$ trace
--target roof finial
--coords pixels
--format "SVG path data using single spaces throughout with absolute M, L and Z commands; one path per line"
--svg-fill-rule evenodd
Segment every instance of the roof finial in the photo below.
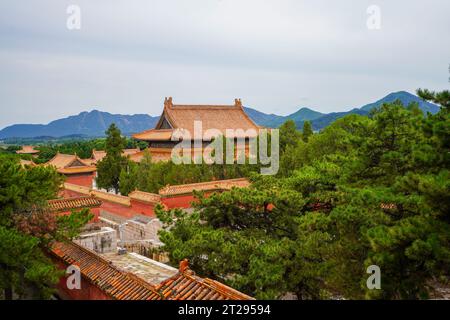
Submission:
M 182 259 L 184 260 L 180 261 L 179 268 L 179 272 L 183 273 L 184 272 L 188 269 L 189 269 L 189 263 L 188 259 Z
M 169 108 L 173 106 L 172 101 L 172 97 L 165 97 L 164 104 L 165 107 L 169 107 Z
M 240 98 L 236 98 L 235 101 L 235 106 L 238 107 L 242 107 L 242 103 Z

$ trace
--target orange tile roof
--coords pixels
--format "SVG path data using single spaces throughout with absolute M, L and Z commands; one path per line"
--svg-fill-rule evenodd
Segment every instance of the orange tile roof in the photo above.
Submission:
M 100 150 L 95 150 L 95 148 L 92 152 L 92 158 L 96 161 L 101 161 L 106 155 L 106 151 Z
M 81 159 L 83 162 L 84 163 L 90 166 L 95 166 L 96 164 L 96 160 L 92 159 L 93 158 L 90 158 L 86 159 Z
M 22 149 L 15 152 L 18 154 L 36 154 L 40 152 L 39 150 L 34 149 L 34 146 L 22 146 Z
M 199 191 L 229 190 L 233 187 L 244 188 L 249 186 L 250 182 L 245 178 L 239 178 L 235 179 L 221 180 L 213 181 L 196 183 L 190 184 L 167 186 L 159 190 L 159 194 L 166 197 L 192 193 L 194 190 Z
M 54 157 L 44 164 L 44 166 L 55 166 L 58 172 L 64 174 L 71 174 L 92 172 L 96 171 L 96 167 L 89 164 L 85 162 L 76 155 L 62 154 L 58 152 Z
M 150 193 L 137 190 L 134 191 L 128 194 L 128 197 L 134 200 L 154 204 L 159 203 L 160 201 L 161 196 L 158 194 Z
M 381 203 L 380 206 L 381 209 L 386 210 L 393 210 L 397 209 L 397 205 L 393 203 Z
M 170 148 L 149 148 L 147 149 L 150 153 L 152 158 L 152 162 L 167 161 L 171 160 L 171 155 L 172 149 Z M 141 162 L 144 156 L 145 151 L 141 151 L 138 153 L 136 153 L 129 156 L 130 160 L 138 163 Z
M 96 171 L 96 166 L 87 166 L 83 167 L 73 167 L 57 169 L 58 172 L 62 174 L 71 174 L 84 173 L 88 173 Z
M 166 141 L 171 140 L 173 129 L 150 129 L 133 135 L 133 138 L 140 140 L 163 141 Z
M 77 197 L 61 199 L 54 199 L 48 201 L 48 206 L 51 211 L 56 212 L 70 211 L 72 209 L 91 208 L 95 207 L 99 207 L 102 203 L 102 202 L 94 197 L 90 196 L 86 196 L 84 197 Z
M 187 260 L 183 260 L 180 264 L 180 270 L 176 275 L 166 280 L 155 286 L 145 281 L 141 278 L 129 272 L 124 271 L 113 265 L 110 261 L 103 258 L 94 252 L 72 242 L 63 243 L 59 242 L 54 242 L 49 250 L 55 257 L 62 260 L 68 264 L 74 264 L 79 267 L 82 275 L 91 283 L 99 288 L 113 299 L 126 300 L 251 300 L 253 298 L 227 286 L 211 279 L 198 277 L 188 266 Z
M 122 154 L 125 156 L 131 155 L 136 153 L 140 152 L 140 149 L 139 148 L 135 148 L 133 149 L 123 149 Z
M 156 290 L 163 295 L 163 299 L 176 300 L 253 300 L 255 299 L 247 295 L 221 283 L 208 278 L 203 278 L 196 276 L 194 272 L 189 267 L 186 259 L 180 262 L 180 269 L 178 274 L 164 281 L 156 287 Z M 152 298 L 156 296 L 153 294 Z
M 98 162 L 102 160 L 106 155 L 106 151 L 100 150 L 95 150 L 95 148 L 92 152 L 92 159 L 94 162 Z M 140 149 L 138 148 L 134 148 L 136 149 L 123 149 L 122 154 L 124 156 L 130 156 L 140 152 Z
M 120 204 L 126 206 L 131 206 L 130 198 L 125 196 L 97 190 L 91 190 L 90 193 L 94 196 L 103 200 L 111 202 Z
M 82 275 L 90 282 L 96 286 L 112 298 L 122 300 L 146 300 L 153 296 L 157 293 L 153 286 L 130 273 L 120 270 L 109 263 L 109 262 L 93 252 L 83 247 L 72 242 L 63 243 L 57 242 L 51 246 L 51 253 L 56 257 L 68 264 L 74 264 L 78 266 Z
M 155 129 L 149 130 L 133 135 L 134 138 L 142 140 L 170 140 L 172 136 L 172 130 L 173 129 L 185 129 L 189 131 L 191 135 L 194 135 L 194 121 L 202 121 L 202 136 L 209 129 L 218 129 L 223 135 L 227 135 L 226 129 L 241 129 L 245 131 L 249 129 L 253 129 L 255 133 L 250 136 L 255 136 L 261 128 L 253 122 L 243 109 L 240 99 L 235 99 L 234 105 L 173 105 L 171 97 L 165 99 L 163 112 Z M 161 129 L 163 119 L 166 119 L 173 128 L 171 129 Z M 236 137 L 244 135 L 237 134 Z M 211 140 L 207 138 L 204 140 Z

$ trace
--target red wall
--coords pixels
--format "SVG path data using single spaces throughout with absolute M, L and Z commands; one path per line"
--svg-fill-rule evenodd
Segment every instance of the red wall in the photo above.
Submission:
M 106 201 L 101 199 L 102 204 L 99 208 L 95 208 L 96 212 L 100 213 L 100 208 L 111 213 L 116 214 L 125 218 L 133 218 L 135 215 L 140 214 L 152 217 L 156 217 L 153 205 L 137 201 L 131 200 L 131 205 L 130 207 L 111 202 Z M 68 190 L 64 190 L 59 193 L 59 196 L 66 198 L 78 197 L 87 195 L 78 193 L 73 191 Z M 97 218 L 99 216 L 95 213 Z
M 60 280 L 56 286 L 57 291 L 60 298 L 66 300 L 111 300 L 113 299 L 106 294 L 96 286 L 91 283 L 86 279 L 82 275 L 80 283 L 80 289 L 69 289 L 66 284 L 67 278 L 70 274 L 60 278 Z M 65 264 L 53 257 L 53 259 L 56 263 L 60 269 L 65 271 L 68 265 Z
M 100 208 L 111 213 L 121 216 L 125 218 L 132 218 L 138 214 L 143 214 L 154 217 L 153 208 L 149 204 L 144 204 L 137 206 L 132 204 L 132 206 L 130 207 L 111 202 L 106 201 L 101 199 L 102 203 Z
M 84 186 L 88 187 L 92 187 L 92 185 L 94 177 L 94 173 L 85 173 L 83 174 L 78 174 L 66 175 L 66 182 L 69 183 Z
M 131 199 L 131 209 L 135 212 L 144 215 L 152 217 L 154 217 L 156 216 L 154 212 L 154 205 L 138 201 Z
M 194 202 L 198 201 L 196 197 L 195 197 L 191 194 L 187 195 L 183 195 L 168 197 L 161 197 L 161 202 L 167 206 L 167 208 L 171 209 L 176 208 L 188 208 L 192 207 L 192 202 Z M 212 192 L 208 192 L 203 195 L 207 197 L 213 193 L 216 192 L 221 192 L 219 191 L 214 191 Z
M 195 199 L 193 195 L 179 195 L 181 196 L 165 197 L 167 198 L 161 197 L 161 202 L 166 205 L 169 209 L 178 208 L 187 208 L 192 207 L 191 202 L 193 202 Z

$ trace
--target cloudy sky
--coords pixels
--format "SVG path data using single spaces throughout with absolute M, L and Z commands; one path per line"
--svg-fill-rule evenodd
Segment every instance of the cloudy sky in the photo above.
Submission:
M 87 0 L 39 0 L 31 1 L 1 0 L 0 5 L 0 128 L 13 123 L 45 123 L 58 118 L 94 109 L 117 113 L 137 113 L 160 114 L 164 96 L 173 96 L 175 103 L 231 104 L 236 96 L 246 105 L 268 113 L 290 114 L 303 105 L 324 112 L 346 110 L 376 100 L 393 91 L 405 90 L 413 93 L 417 87 L 424 87 L 437 90 L 449 88 L 450 40 L 450 0 L 409 1 L 403 0 L 306 1 L 292 0 Z M 81 29 L 72 31 L 67 28 L 67 7 L 77 4 L 81 11 Z M 367 27 L 369 5 L 377 5 L 380 9 L 380 29 L 372 30 Z

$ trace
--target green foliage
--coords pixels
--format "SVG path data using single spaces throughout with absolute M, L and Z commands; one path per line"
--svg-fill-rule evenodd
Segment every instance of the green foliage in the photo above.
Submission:
M 302 138 L 304 142 L 308 142 L 310 136 L 314 135 L 313 134 L 312 126 L 310 121 L 306 121 L 303 123 Z
M 450 91 L 448 90 L 444 90 L 440 92 L 431 91 L 427 89 L 418 89 L 417 91 L 417 95 L 423 99 L 427 101 L 430 101 L 440 105 L 448 110 L 450 109 Z
M 44 163 L 48 161 L 55 156 L 57 152 L 65 154 L 77 154 L 80 158 L 85 159 L 90 158 L 92 154 L 92 150 L 105 150 L 105 139 L 97 139 L 93 140 L 87 140 L 69 141 L 61 143 L 52 143 L 42 144 L 36 147 L 39 151 L 38 158 L 34 160 L 38 163 Z
M 82 228 L 90 221 L 91 221 L 94 216 L 91 214 L 89 209 L 82 209 L 80 210 L 72 210 L 70 214 L 58 216 L 57 219 L 57 223 L 58 227 L 57 227 L 55 236 L 52 238 L 62 241 L 75 238 L 80 233 Z
M 143 191 L 154 193 L 158 193 L 159 190 L 167 185 L 173 185 L 193 183 L 215 180 L 238 178 L 249 176 L 251 172 L 258 171 L 258 166 L 254 165 L 218 164 L 213 164 L 209 165 L 205 163 L 199 164 L 175 164 L 171 161 L 152 162 L 150 151 L 146 150 L 143 158 L 139 164 L 134 163 L 130 163 L 124 168 L 121 171 L 119 179 L 119 188 L 121 194 L 126 195 L 130 192 L 136 189 Z
M 298 143 L 299 139 L 301 135 L 300 132 L 296 129 L 296 125 L 294 121 L 292 120 L 288 120 L 281 125 L 279 129 L 279 137 L 280 151 L 281 155 L 287 148 L 291 147 L 295 147 Z
M 126 157 L 122 156 L 122 151 L 124 148 L 126 143 L 126 139 L 120 135 L 122 134 L 113 122 L 106 132 L 107 137 L 105 144 L 106 155 L 97 165 L 97 172 L 98 176 L 96 181 L 99 188 L 103 188 L 109 190 L 113 189 L 117 193 L 119 190 L 119 183 L 122 170 L 126 170 L 129 165 L 129 162 Z
M 92 217 L 87 210 L 83 210 L 70 216 L 60 217 L 46 210 L 47 200 L 55 198 L 62 181 L 57 172 L 52 168 L 40 166 L 36 167 L 22 168 L 17 158 L 2 157 L 0 163 L 0 288 L 4 290 L 6 298 L 12 298 L 12 292 L 20 297 L 48 298 L 52 292 L 51 286 L 59 279 L 60 273 L 43 252 L 52 240 L 63 240 L 75 236 L 83 225 Z
M 438 114 L 423 116 L 415 104 L 405 108 L 397 101 L 380 107 L 367 116 L 352 115 L 339 119 L 321 132 L 302 140 L 287 122 L 283 127 L 284 137 L 280 171 L 277 177 L 265 177 L 249 174 L 254 181 L 250 189 L 236 189 L 206 198 L 199 194 L 199 201 L 192 214 L 158 208 L 157 212 L 166 227 L 159 235 L 174 264 L 184 258 L 189 258 L 194 269 L 201 274 L 216 278 L 258 298 L 267 299 L 279 298 L 287 294 L 294 294 L 300 299 L 314 299 L 341 296 L 360 299 L 412 299 L 428 297 L 432 279 L 448 279 L 450 270 L 450 187 L 449 156 L 450 117 L 445 107 Z M 381 290 L 369 290 L 366 285 L 367 267 L 374 264 L 380 267 L 382 280 Z
M 14 293 L 18 294 L 19 297 L 24 296 L 27 286 L 31 286 L 35 292 L 35 298 L 48 298 L 52 291 L 49 286 L 57 282 L 61 274 L 51 262 L 44 254 L 39 245 L 40 243 L 39 239 L 22 233 L 13 228 L 7 228 L 0 225 L 0 288 L 5 289 L 14 289 Z

